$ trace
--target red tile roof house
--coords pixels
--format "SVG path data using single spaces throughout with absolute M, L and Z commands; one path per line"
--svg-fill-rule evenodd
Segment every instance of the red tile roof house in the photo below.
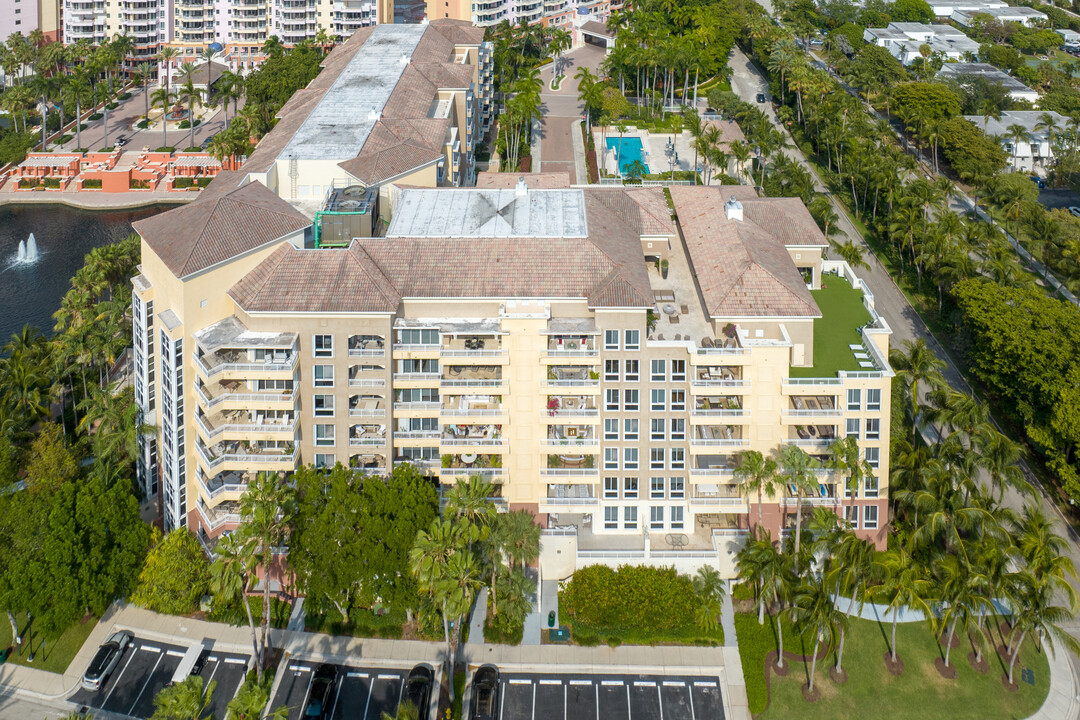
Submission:
M 79 173 L 82 155 L 77 153 L 67 154 L 41 153 L 29 153 L 27 158 L 17 167 L 12 169 L 9 174 L 19 185 L 15 190 L 32 190 L 40 185 L 47 179 L 58 180 L 59 184 L 46 190 L 63 190 Z

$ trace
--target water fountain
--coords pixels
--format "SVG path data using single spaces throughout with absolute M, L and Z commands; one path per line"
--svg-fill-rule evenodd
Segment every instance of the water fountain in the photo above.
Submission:
M 36 241 L 34 234 L 31 232 L 27 240 L 20 240 L 17 253 L 17 263 L 30 264 L 36 262 L 39 257 Z

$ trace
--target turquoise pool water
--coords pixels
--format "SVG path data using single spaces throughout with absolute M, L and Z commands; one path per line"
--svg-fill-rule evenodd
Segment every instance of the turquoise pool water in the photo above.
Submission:
M 645 168 L 644 173 L 650 173 L 649 168 L 645 160 L 642 142 L 639 137 L 631 137 L 613 138 L 609 137 L 606 141 L 608 149 L 614 149 L 619 163 L 620 172 L 624 175 L 629 174 L 630 169 L 635 161 L 641 162 Z

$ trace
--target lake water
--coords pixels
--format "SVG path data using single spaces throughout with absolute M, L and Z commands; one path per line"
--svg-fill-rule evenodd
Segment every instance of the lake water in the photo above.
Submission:
M 131 223 L 167 210 L 170 206 L 157 206 L 133 210 L 109 211 L 85 211 L 58 205 L 2 205 L 0 209 L 0 344 L 6 343 L 11 335 L 20 331 L 25 324 L 31 324 L 51 336 L 53 325 L 52 314 L 59 308 L 61 297 L 69 290 L 71 277 L 83 265 L 84 257 L 92 248 L 122 239 L 132 232 Z M 20 240 L 26 240 L 31 232 L 35 235 L 39 256 L 38 262 L 31 264 L 16 264 Z

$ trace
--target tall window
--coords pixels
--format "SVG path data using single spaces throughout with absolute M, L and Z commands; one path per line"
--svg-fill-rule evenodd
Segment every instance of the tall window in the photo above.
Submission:
M 670 440 L 685 440 L 685 419 L 672 419 L 671 423 Z
M 424 345 L 435 345 L 439 344 L 439 331 L 436 329 L 403 329 L 398 331 L 399 343 L 409 345 L 421 344 Z
M 867 475 L 864 479 L 864 497 L 869 498 L 877 498 L 879 495 L 879 483 L 877 478 L 872 475 Z
M 671 365 L 671 380 L 674 382 L 684 382 L 686 379 L 686 360 L 672 360 Z
M 875 468 L 879 468 L 879 457 L 880 449 L 875 447 L 865 448 L 865 458 L 870 467 Z
M 605 350 L 619 350 L 619 330 L 605 330 Z
M 865 425 L 865 439 L 870 440 L 875 440 L 880 438 L 880 418 L 867 418 Z
M 664 496 L 664 491 L 665 481 L 663 477 L 650 477 L 650 498 L 657 499 L 662 499 Z
M 313 367 L 314 387 L 334 387 L 334 365 L 316 365 Z
M 670 508 L 670 529 L 684 529 L 684 508 L 680 506 L 674 506 Z
M 634 477 L 624 477 L 624 483 L 623 494 L 624 498 L 638 498 L 638 478 Z
M 651 362 L 651 370 L 650 377 L 653 382 L 664 382 L 666 378 L 666 360 L 662 359 L 653 359 Z
M 635 411 L 639 410 L 639 390 L 635 389 L 624 389 L 624 410 L 629 411 Z
M 314 456 L 314 464 L 316 468 L 332 468 L 336 463 L 335 454 L 317 453 Z
M 861 390 L 856 388 L 847 390 L 847 409 L 857 411 L 861 409 Z
M 671 392 L 671 411 L 685 411 L 685 390 L 673 390 Z
M 624 420 L 624 440 L 639 440 L 639 420 L 635 418 L 628 418 Z
M 315 417 L 334 417 L 334 395 L 315 395 L 313 400 L 314 412 Z
M 618 418 L 606 418 L 604 421 L 604 440 L 619 440 L 619 422 Z
M 681 477 L 671 477 L 669 480 L 669 496 L 672 498 L 683 498 L 685 493 L 685 480 Z
M 619 483 L 617 477 L 605 477 L 603 481 L 604 489 L 604 498 L 617 498 L 619 493 Z
M 604 467 L 607 469 L 617 469 L 619 466 L 619 461 L 618 448 L 604 448 Z
M 625 360 L 625 366 L 624 379 L 628 382 L 636 382 L 640 379 L 639 368 L 639 360 Z
M 650 439 L 657 440 L 665 440 L 665 418 L 652 418 L 650 421 Z
M 845 422 L 845 435 L 851 437 L 859 438 L 859 418 L 848 418 Z
M 613 381 L 617 382 L 619 380 L 620 368 L 620 361 L 616 359 L 605 360 L 605 375 L 604 379 L 607 381 Z
M 662 388 L 653 388 L 651 391 L 651 410 L 656 411 L 664 411 L 666 408 L 666 391 Z
M 664 508 L 661 506 L 652 506 L 650 509 L 650 529 L 663 529 L 664 525 Z
M 626 330 L 624 337 L 624 349 L 630 351 L 639 350 L 640 346 L 640 332 L 637 330 Z
M 618 388 L 607 388 L 605 391 L 605 410 L 618 410 L 620 406 L 619 403 L 619 392 Z
M 665 465 L 665 448 L 659 447 L 661 448 L 650 448 L 650 468 L 657 469 L 664 469 Z
M 635 506 L 624 507 L 624 529 L 637 529 L 638 525 L 638 508 Z
M 881 409 L 881 389 L 877 388 L 867 389 L 866 400 L 866 409 L 869 411 L 877 411 Z
M 315 446 L 333 446 L 335 443 L 335 425 L 331 424 L 315 424 Z
M 628 447 L 624 449 L 624 469 L 637 469 L 639 465 L 639 452 L 637 447 Z
M 333 358 L 333 335 L 315 335 L 313 341 L 314 357 L 319 358 Z
M 878 507 L 874 505 L 868 505 L 863 507 L 863 529 L 876 529 L 878 526 Z
M 604 525 L 605 529 L 618 529 L 618 507 L 611 506 L 611 507 L 604 507 Z
M 670 467 L 673 469 L 685 469 L 685 448 L 672 448 L 670 452 Z

